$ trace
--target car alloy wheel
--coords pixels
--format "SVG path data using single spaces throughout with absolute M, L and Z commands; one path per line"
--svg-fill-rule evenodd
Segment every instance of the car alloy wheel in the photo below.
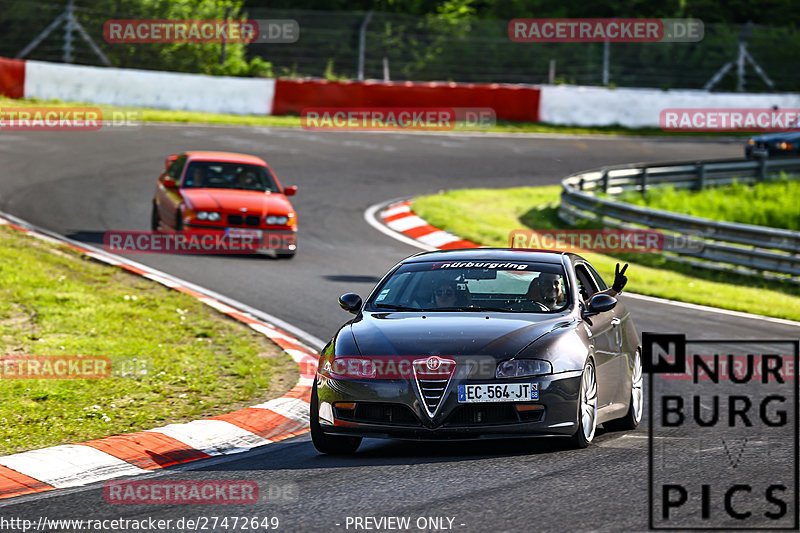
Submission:
M 578 405 L 578 427 L 573 439 L 574 443 L 580 448 L 586 448 L 592 440 L 594 436 L 596 428 L 598 392 L 595 369 L 593 360 L 589 359 L 582 374 Z
M 644 393 L 643 388 L 643 376 L 641 356 L 640 352 L 637 350 L 634 361 L 634 366 L 632 379 L 631 408 L 634 421 L 636 425 L 641 421 L 643 410 Z

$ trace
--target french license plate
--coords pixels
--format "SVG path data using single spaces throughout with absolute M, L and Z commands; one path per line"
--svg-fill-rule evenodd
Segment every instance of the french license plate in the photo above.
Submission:
M 479 384 L 459 385 L 458 390 L 458 403 L 510 402 L 518 402 L 535 400 L 539 399 L 537 383 L 499 383 L 497 384 Z

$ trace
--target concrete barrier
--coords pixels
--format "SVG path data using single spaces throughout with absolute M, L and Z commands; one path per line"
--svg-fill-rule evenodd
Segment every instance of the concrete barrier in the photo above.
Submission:
M 271 115 L 275 86 L 275 79 L 266 79 L 223 77 L 193 74 L 69 65 L 36 61 L 26 61 L 24 81 L 24 98 L 57 99 L 64 101 L 176 110 L 199 111 L 248 115 Z
M 306 107 L 406 107 L 493 108 L 498 120 L 528 121 L 537 122 L 539 118 L 539 88 L 533 86 L 502 84 L 463 84 L 440 82 L 417 83 L 413 82 L 401 82 L 355 81 L 335 82 L 323 80 L 308 80 L 278 79 L 276 85 L 273 115 L 298 114 Z
M 775 105 L 781 108 L 800 108 L 800 95 L 787 93 L 750 94 L 746 93 L 715 93 L 699 90 L 672 90 L 666 91 L 657 89 L 588 87 L 565 85 L 541 86 L 540 118 L 542 122 L 559 125 L 584 126 L 606 126 L 619 125 L 632 128 L 649 127 L 659 127 L 660 112 L 667 108 L 770 108 Z

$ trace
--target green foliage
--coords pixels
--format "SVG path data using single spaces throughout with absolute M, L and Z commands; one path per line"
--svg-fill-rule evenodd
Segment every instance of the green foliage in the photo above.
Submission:
M 76 442 L 212 416 L 282 395 L 296 378 L 297 370 L 291 359 L 265 337 L 211 309 L 190 296 L 118 269 L 92 261 L 65 247 L 53 245 L 0 226 L 0 355 L 34 356 L 75 355 L 108 357 L 111 361 L 111 375 L 103 379 L 5 379 L 0 379 L 0 455 L 58 444 Z
M 729 186 L 714 187 L 696 191 L 671 187 L 656 187 L 649 189 L 646 197 L 633 191 L 620 196 L 619 200 L 637 205 L 719 220 L 800 231 L 800 217 L 796 201 L 800 196 L 800 181 L 796 180 L 781 179 L 777 181 L 751 184 L 736 182 Z

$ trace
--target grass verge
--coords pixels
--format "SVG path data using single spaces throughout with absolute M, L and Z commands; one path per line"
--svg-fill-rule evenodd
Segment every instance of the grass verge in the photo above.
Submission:
M 0 379 L 0 455 L 147 429 L 166 424 L 212 416 L 283 395 L 297 381 L 298 369 L 289 356 L 268 339 L 189 296 L 127 272 L 94 261 L 70 249 L 34 238 L 0 225 L 0 355 L 17 356 L 93 355 L 110 357 L 113 372 L 107 379 L 10 379 L 5 371 Z
M 629 280 L 627 290 L 642 294 L 739 311 L 800 321 L 800 289 L 787 283 L 774 282 L 740 275 L 703 270 L 670 261 L 660 254 L 619 254 L 615 255 L 583 254 L 606 280 L 612 280 L 616 262 L 627 262 L 632 264 L 627 273 Z M 559 186 L 501 189 L 473 189 L 448 191 L 444 193 L 416 198 L 412 205 L 413 211 L 431 224 L 482 245 L 509 247 L 509 233 L 516 228 L 552 229 L 568 227 L 557 218 L 560 190 Z
M 653 187 L 644 197 L 639 193 L 631 191 L 619 196 L 618 200 L 642 206 L 712 219 L 800 231 L 800 218 L 797 214 L 797 200 L 800 196 L 800 180 L 782 179 L 768 182 L 748 184 L 738 182 L 728 186 L 707 188 L 701 191 L 695 191 L 670 187 Z
M 105 113 L 113 111 L 136 111 L 141 113 L 141 120 L 148 122 L 167 122 L 212 124 L 246 126 L 301 127 L 300 117 L 295 115 L 278 116 L 242 115 L 186 111 L 165 110 L 146 108 L 102 105 L 86 103 L 67 103 L 53 100 L 47 101 L 36 99 L 13 99 L 0 96 L 0 109 L 33 106 L 55 106 L 60 107 L 87 106 L 100 108 Z M 575 127 L 523 122 L 497 121 L 496 125 L 490 128 L 480 127 L 469 127 L 459 122 L 454 131 L 468 131 L 502 133 L 583 134 L 629 135 L 638 136 L 667 136 L 718 137 L 719 134 L 712 132 L 681 132 L 667 133 L 658 128 L 639 128 L 635 129 L 618 126 L 596 127 Z M 726 133 L 725 136 L 748 136 L 751 134 Z

